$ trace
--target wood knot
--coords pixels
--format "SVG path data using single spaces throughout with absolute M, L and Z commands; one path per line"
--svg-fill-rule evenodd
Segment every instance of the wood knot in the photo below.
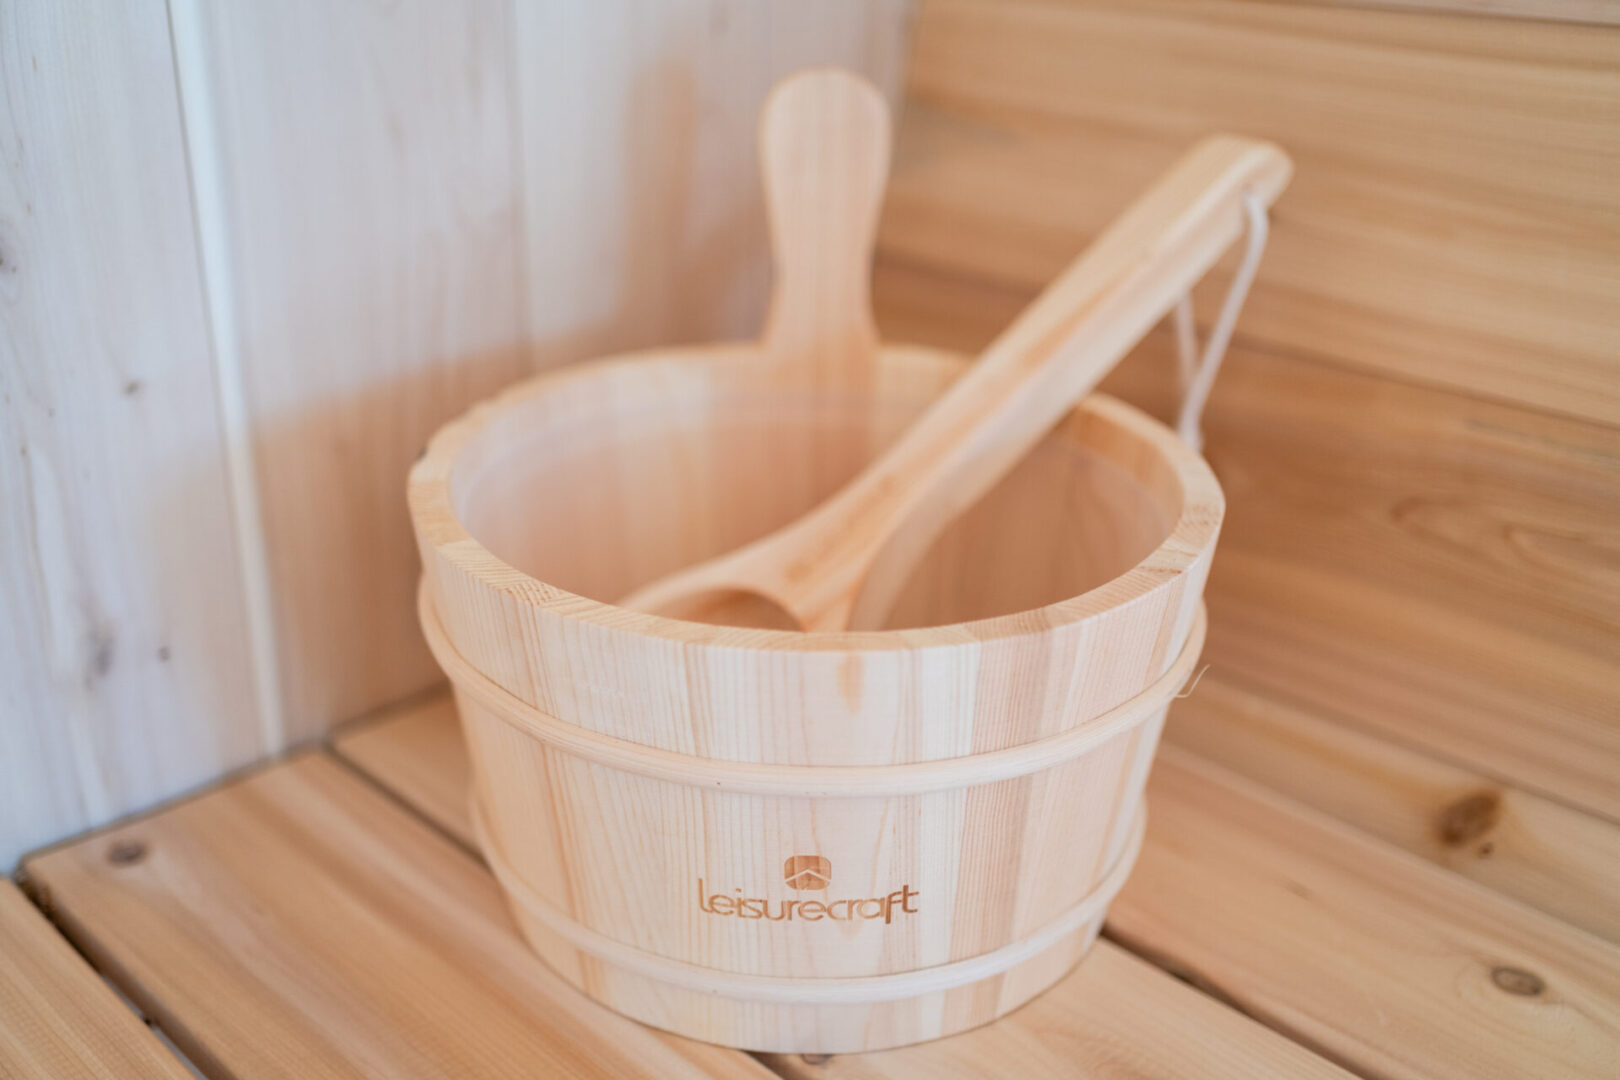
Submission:
M 1501 795 L 1492 791 L 1481 791 L 1464 797 L 1445 807 L 1440 813 L 1436 822 L 1438 834 L 1442 842 L 1449 847 L 1461 847 L 1485 835 L 1495 827 L 1501 817 Z
M 109 864 L 119 867 L 131 866 L 142 862 L 147 854 L 147 847 L 143 841 L 132 839 L 122 839 L 114 842 L 107 851 L 106 858 Z
M 1510 966 L 1499 966 L 1492 970 L 1491 977 L 1494 984 L 1503 991 L 1517 996 L 1536 997 L 1545 991 L 1545 982 L 1534 973 Z

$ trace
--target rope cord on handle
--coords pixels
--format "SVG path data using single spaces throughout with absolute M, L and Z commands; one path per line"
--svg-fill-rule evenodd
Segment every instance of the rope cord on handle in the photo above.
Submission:
M 1241 310 L 1254 279 L 1269 235 L 1269 220 L 1265 207 L 1252 192 L 1244 195 L 1244 207 L 1248 225 L 1245 251 L 1200 358 L 1190 294 L 1182 297 L 1173 311 L 1182 399 L 1176 425 L 1178 435 L 1196 450 L 1202 452 L 1201 418 Z

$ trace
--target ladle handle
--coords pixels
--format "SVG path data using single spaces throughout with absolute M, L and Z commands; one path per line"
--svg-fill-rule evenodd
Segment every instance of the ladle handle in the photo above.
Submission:
M 1270 206 L 1292 175 L 1287 155 L 1268 142 L 1220 134 L 1201 141 L 1129 208 L 992 343 L 976 364 L 871 468 L 801 521 L 798 550 L 820 552 L 797 581 L 790 572 L 775 588 L 813 616 L 816 629 L 870 629 L 885 616 L 907 573 L 945 524 L 981 497 L 1147 333 L 1244 231 L 1246 193 Z
M 791 366 L 813 386 L 854 390 L 869 384 L 878 340 L 870 302 L 870 266 L 889 159 L 890 127 L 887 103 L 871 84 L 846 70 L 815 69 L 792 76 L 774 88 L 764 109 L 759 144 L 772 243 L 775 276 L 763 347 L 774 363 Z

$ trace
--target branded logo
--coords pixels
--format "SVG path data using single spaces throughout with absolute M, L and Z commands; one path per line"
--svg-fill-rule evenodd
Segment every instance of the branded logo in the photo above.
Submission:
M 827 858 L 817 855 L 793 855 L 784 862 L 784 879 L 787 885 L 796 890 L 823 890 L 829 887 L 831 880 L 831 863 Z
M 914 903 L 921 895 L 907 884 L 883 896 L 829 900 L 815 899 L 775 899 L 744 896 L 741 888 L 734 888 L 731 893 L 709 893 L 704 879 L 699 878 L 697 884 L 699 909 L 708 915 L 775 921 L 818 921 L 825 918 L 836 921 L 880 920 L 889 925 L 897 915 L 918 913 Z M 797 891 L 824 891 L 832 884 L 831 860 L 819 855 L 793 855 L 783 863 L 783 880 L 788 887 Z

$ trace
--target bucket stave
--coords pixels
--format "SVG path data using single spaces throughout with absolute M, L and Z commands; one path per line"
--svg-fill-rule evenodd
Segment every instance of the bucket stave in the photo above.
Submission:
M 960 371 L 959 359 L 926 350 L 886 349 L 870 396 L 812 393 L 760 369 L 748 347 L 658 353 L 583 366 L 527 382 L 444 429 L 411 474 L 411 503 L 425 568 L 421 613 L 431 646 L 453 681 L 472 758 L 481 841 L 529 941 L 562 975 L 616 1010 L 681 1034 L 763 1051 L 842 1052 L 908 1043 L 985 1023 L 1051 985 L 1088 949 L 1140 840 L 1142 790 L 1167 705 L 1202 646 L 1201 594 L 1223 506 L 1208 466 L 1160 425 L 1109 398 L 1091 398 L 929 551 L 882 633 L 812 635 L 701 626 L 623 610 L 600 600 L 768 531 L 822 499 L 900 431 Z

